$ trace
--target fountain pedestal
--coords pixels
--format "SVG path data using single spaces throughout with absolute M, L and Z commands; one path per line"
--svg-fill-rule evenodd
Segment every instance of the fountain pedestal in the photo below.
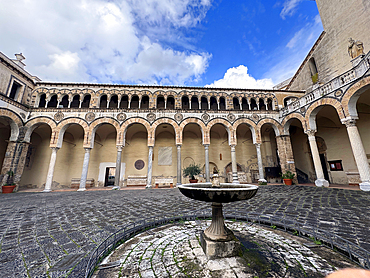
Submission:
M 212 221 L 210 226 L 206 230 L 201 232 L 200 236 L 200 240 L 202 248 L 208 259 L 213 259 L 237 256 L 241 251 L 241 245 L 240 241 L 236 238 L 232 231 L 225 226 L 222 210 L 222 203 L 212 202 Z

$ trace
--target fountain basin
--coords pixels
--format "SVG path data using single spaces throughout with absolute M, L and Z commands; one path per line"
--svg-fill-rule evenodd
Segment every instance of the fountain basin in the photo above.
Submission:
M 258 186 L 243 184 L 221 183 L 219 187 L 212 187 L 212 183 L 199 183 L 195 184 L 186 184 L 177 186 L 182 194 L 189 198 L 201 201 L 209 202 L 222 203 L 226 203 L 244 200 L 254 197 L 258 190 Z

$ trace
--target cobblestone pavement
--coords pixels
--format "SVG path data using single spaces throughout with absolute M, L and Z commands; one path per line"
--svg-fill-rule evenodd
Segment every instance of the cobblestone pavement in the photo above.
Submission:
M 326 248 L 322 247 L 308 248 L 303 244 L 313 243 L 307 239 L 298 238 L 287 233 L 280 232 L 243 222 L 226 222 L 227 226 L 242 240 L 243 248 L 243 255 L 238 257 L 208 260 L 201 247 L 199 237 L 200 232 L 210 225 L 210 221 L 187 221 L 183 223 L 173 224 L 151 230 L 140 234 L 119 247 L 101 263 L 99 271 L 94 274 L 93 278 L 128 278 L 151 277 L 165 278 L 174 277 L 181 278 L 190 277 L 221 278 L 264 277 L 284 277 L 288 278 L 301 277 L 323 277 L 339 268 L 356 266 L 351 261 Z
M 197 210 L 205 210 L 210 213 L 210 205 L 186 198 L 176 189 L 138 190 L 34 193 L 2 194 L 0 198 L 0 235 L 1 239 L 0 270 L 1 277 L 61 277 L 65 276 L 76 277 L 83 272 L 88 253 L 108 236 L 128 223 L 152 216 L 185 214 Z M 294 219 L 308 226 L 314 226 L 336 234 L 358 244 L 370 251 L 370 216 L 368 212 L 370 205 L 370 193 L 366 192 L 314 187 L 274 185 L 275 186 L 261 186 L 256 196 L 251 200 L 225 205 L 224 213 L 235 209 L 242 213 L 250 212 L 271 215 L 284 216 L 289 219 Z

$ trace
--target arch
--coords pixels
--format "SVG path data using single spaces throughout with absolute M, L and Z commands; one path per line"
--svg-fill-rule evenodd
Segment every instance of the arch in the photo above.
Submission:
M 324 98 L 319 100 L 318 100 L 311 105 L 306 111 L 305 120 L 308 124 L 308 129 L 311 130 L 316 130 L 316 116 L 319 111 L 323 106 L 328 105 L 334 107 L 336 110 L 340 120 L 344 120 L 346 118 L 344 112 L 344 110 L 342 104 L 335 99 L 333 98 Z
M 199 100 L 197 96 L 195 95 L 194 94 L 191 98 L 191 109 L 192 109 L 195 110 L 193 109 L 198 110 L 199 108 Z
M 58 98 L 56 94 L 53 94 L 49 99 L 48 104 L 47 102 L 47 107 L 56 108 L 57 106 Z
M 127 109 L 128 107 L 129 100 L 128 95 L 126 95 L 126 94 L 122 96 L 120 101 L 120 105 L 119 107 L 123 109 Z
M 152 131 L 153 135 L 155 135 L 156 130 L 159 125 L 164 124 L 168 124 L 172 126 L 174 130 L 176 139 L 176 144 L 181 144 L 179 124 L 178 126 L 177 122 L 172 119 L 168 118 L 161 118 L 157 120 L 152 124 Z M 155 142 L 155 138 L 154 136 L 154 141 L 152 142 Z
M 170 94 L 167 98 L 167 109 L 173 109 L 171 110 L 175 109 L 175 98 L 171 95 Z
M 189 97 L 186 95 L 185 95 L 181 97 L 181 108 L 184 109 L 189 109 Z
M 364 78 L 351 85 L 345 93 L 343 97 L 341 102 L 344 109 L 345 116 L 347 117 L 349 116 L 357 118 L 358 116 L 356 106 L 358 98 L 360 97 L 363 92 L 370 88 L 370 76 L 368 76 Z
M 240 108 L 239 99 L 237 97 L 233 97 L 233 110 L 240 110 Z
M 249 107 L 247 99 L 244 97 L 242 99 L 242 110 L 244 111 L 248 111 L 249 109 Z
M 89 108 L 91 99 L 91 95 L 89 94 L 85 94 L 87 95 L 84 95 L 83 101 L 81 107 L 84 108 Z
M 46 94 L 44 93 L 40 95 L 38 103 L 37 107 L 38 106 L 40 108 L 45 108 L 46 104 Z
M 109 108 L 113 109 L 117 109 L 118 107 L 118 96 L 115 94 L 111 96 L 110 99 L 109 104 Z
M 65 108 L 68 108 L 69 104 L 69 96 L 66 94 L 61 98 L 61 102 L 60 100 L 59 105 L 62 105 L 64 109 Z
M 255 99 L 256 98 L 251 98 L 250 101 L 250 110 L 258 110 L 257 103 Z
M 118 144 L 125 146 L 125 140 L 126 134 L 128 127 L 134 124 L 139 124 L 143 125 L 146 129 L 148 136 L 148 146 L 155 146 L 153 145 L 155 144 L 151 145 L 153 138 L 154 140 L 152 133 L 152 129 L 150 125 L 145 119 L 141 118 L 130 118 L 122 124 L 122 125 L 119 132 L 118 132 L 120 137 L 117 141 L 117 145 Z
M 156 101 L 156 108 L 159 109 L 164 109 L 165 107 L 165 99 L 163 95 L 158 95 Z
M 80 102 L 80 95 L 76 94 L 75 96 L 74 94 L 71 104 L 71 106 L 69 107 L 74 108 L 79 108 Z
M 208 100 L 206 96 L 202 96 L 201 99 L 201 109 L 204 110 L 208 110 Z
M 145 94 L 145 96 L 144 94 L 141 98 L 140 109 L 149 109 L 149 96 Z
M 219 99 L 219 109 L 222 110 L 226 110 L 226 102 L 225 97 L 221 96 Z
M 199 119 L 195 118 L 188 118 L 181 122 L 181 123 L 179 127 L 180 132 L 179 139 L 179 144 L 182 144 L 183 135 L 183 131 L 186 125 L 191 124 L 191 123 L 196 124 L 200 127 L 202 135 L 202 140 L 203 144 L 209 144 L 209 134 L 207 132 L 207 128 L 205 124 Z M 208 134 L 208 138 L 207 135 L 207 133 Z
M 273 128 L 275 132 L 275 136 L 279 136 L 283 133 L 283 129 L 280 123 L 273 119 L 264 119 L 259 122 L 258 123 L 256 127 L 256 139 L 257 143 L 261 143 L 261 130 L 263 125 L 266 124 L 270 124 Z
M 259 102 L 258 104 L 259 110 L 264 111 L 266 110 L 265 100 L 263 98 L 259 98 Z
M 305 119 L 301 114 L 297 113 L 294 113 L 290 114 L 286 117 L 284 119 L 281 124 L 283 128 L 284 134 L 285 135 L 289 135 L 289 129 L 291 122 L 295 119 L 299 120 L 300 121 L 305 133 L 307 130 L 307 124 Z
M 233 127 L 228 121 L 224 119 L 217 118 L 212 120 L 207 124 L 207 130 L 210 135 L 210 133 L 211 129 L 214 125 L 219 124 L 223 125 L 226 129 L 228 133 L 229 145 L 236 144 L 236 136 L 235 131 Z
M 131 97 L 130 104 L 130 108 L 133 109 L 137 109 L 139 108 L 139 104 L 140 100 L 139 96 L 135 94 L 136 95 L 132 95 Z
M 105 94 L 103 95 L 101 95 L 99 101 L 99 108 L 103 108 L 106 109 L 107 107 L 108 100 L 107 99 L 107 95 Z
M 244 124 L 248 125 L 251 131 L 252 135 L 253 142 L 255 145 L 256 141 L 256 127 L 255 123 L 251 120 L 246 118 L 241 118 L 237 120 L 236 120 L 233 125 L 233 129 L 236 131 L 239 126 L 243 124 Z M 237 139 L 235 139 L 235 140 L 237 144 Z
M 274 110 L 273 103 L 273 102 L 272 98 L 268 98 L 267 101 L 267 110 Z
M 54 133 L 53 131 L 50 143 L 50 147 L 56 147 L 61 148 L 65 131 L 70 125 L 75 124 L 79 125 L 83 128 L 84 134 L 84 146 L 89 146 L 90 145 L 89 130 L 87 123 L 83 120 L 78 118 L 69 118 L 62 120 L 57 126 Z
M 117 136 L 116 141 L 117 146 L 120 138 L 119 136 L 120 126 L 116 119 L 112 118 L 108 118 L 104 117 L 106 118 L 100 118 L 95 120 L 90 124 L 89 129 L 90 134 L 91 132 L 90 138 L 90 142 L 89 144 L 92 149 L 94 146 L 94 140 L 96 132 L 96 131 L 101 125 L 105 124 L 109 124 L 113 126 L 115 128 Z
M 213 110 L 218 110 L 218 104 L 217 100 L 215 96 L 211 96 L 210 99 L 210 109 Z
M 19 134 L 19 130 L 23 125 L 23 123 L 19 116 L 13 112 L 7 109 L 0 109 L 0 117 L 5 118 L 8 122 L 10 126 L 11 130 L 9 141 L 16 141 L 18 138 Z
M 55 121 L 50 118 L 44 117 L 38 117 L 32 119 L 25 124 L 25 127 L 27 127 L 27 130 L 25 134 L 24 141 L 30 143 L 32 133 L 37 127 L 43 124 L 49 125 L 48 126 L 51 128 L 52 134 L 54 130 L 55 131 L 57 125 L 56 125 Z

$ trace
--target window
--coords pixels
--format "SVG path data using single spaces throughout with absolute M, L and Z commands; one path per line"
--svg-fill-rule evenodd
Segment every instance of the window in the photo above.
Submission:
M 330 170 L 333 171 L 343 171 L 342 162 L 341 160 L 336 160 L 334 161 L 328 161 L 328 162 L 330 166 Z
M 18 96 L 18 94 L 22 86 L 18 82 L 14 81 L 13 82 L 12 86 L 9 96 L 9 98 L 16 100 Z

